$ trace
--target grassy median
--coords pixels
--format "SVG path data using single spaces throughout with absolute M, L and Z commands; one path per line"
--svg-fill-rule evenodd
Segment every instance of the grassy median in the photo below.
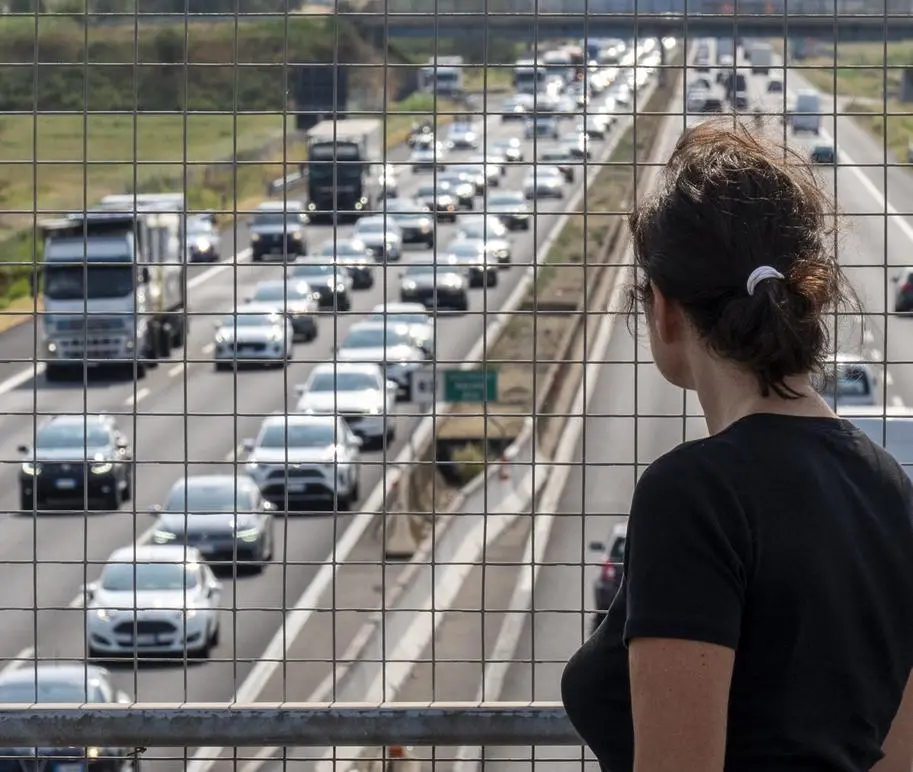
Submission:
M 526 416 L 540 415 L 556 368 L 578 363 L 580 354 L 567 354 L 569 337 L 579 330 L 581 321 L 587 321 L 588 334 L 595 331 L 597 313 L 583 318 L 587 304 L 581 299 L 593 297 L 606 270 L 611 270 L 611 247 L 619 237 L 624 238 L 624 221 L 631 206 L 641 170 L 658 137 L 668 103 L 675 93 L 677 78 L 672 77 L 667 85 L 656 88 L 633 126 L 625 130 L 616 147 L 590 187 L 582 208 L 585 213 L 573 213 L 552 246 L 522 306 L 513 314 L 498 339 L 490 343 L 485 357 L 485 367 L 498 370 L 498 401 L 493 404 L 454 404 L 452 413 L 440 421 L 437 437 L 442 440 L 466 440 L 460 456 L 455 458 L 457 476 L 463 481 L 480 472 L 479 457 L 485 457 L 479 438 L 515 437 L 520 433 Z

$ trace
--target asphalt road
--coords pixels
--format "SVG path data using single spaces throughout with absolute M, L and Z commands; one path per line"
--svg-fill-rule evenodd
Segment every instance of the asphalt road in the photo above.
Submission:
M 95 578 L 110 552 L 143 537 L 153 520 L 147 507 L 162 501 L 174 481 L 183 475 L 232 470 L 239 442 L 255 433 L 263 417 L 295 406 L 294 384 L 303 382 L 314 362 L 328 361 L 350 325 L 383 299 L 398 300 L 398 268 L 378 268 L 375 288 L 356 293 L 352 313 L 323 319 L 317 341 L 296 346 L 295 361 L 287 371 L 215 373 L 210 359 L 214 320 L 232 309 L 259 280 L 282 277 L 282 266 L 251 265 L 242 261 L 235 265 L 195 268 L 189 306 L 194 318 L 188 346 L 139 383 L 94 380 L 85 388 L 78 384 L 54 384 L 20 375 L 22 366 L 8 372 L 0 390 L 4 404 L 0 417 L 5 479 L 0 506 L 0 560 L 4 565 L 4 625 L 0 635 L 0 657 L 29 657 L 83 660 L 85 649 L 81 586 Z M 116 679 L 142 702 L 228 702 L 281 622 L 285 609 L 299 597 L 350 522 L 351 515 L 293 516 L 280 522 L 277 562 L 260 576 L 225 580 L 222 637 L 211 662 L 193 666 L 118 667 Z M 18 516 L 16 446 L 31 441 L 37 420 L 48 413 L 115 413 L 133 443 L 137 469 L 133 502 L 114 513 Z M 473 291 L 470 314 L 439 318 L 437 333 L 438 362 L 459 364 L 482 333 L 487 311 L 498 310 L 550 231 L 565 203 L 540 203 L 534 229 L 512 236 L 515 267 L 501 273 L 499 287 Z M 25 324 L 0 338 L 0 359 L 30 361 L 35 344 L 32 326 Z M 384 474 L 385 454 L 373 451 L 363 455 L 362 490 L 366 498 Z M 414 406 L 401 410 L 397 442 L 385 452 L 393 459 L 417 423 Z M 522 125 L 488 119 L 486 141 L 522 135 Z M 501 189 L 519 188 L 526 167 L 510 169 Z M 309 239 L 315 245 L 332 237 L 332 227 L 315 225 Z M 400 192 L 407 196 L 420 182 L 404 167 Z M 403 261 L 427 260 L 431 253 L 409 246 Z M 437 234 L 441 247 L 455 234 L 454 226 L 443 225 Z M 406 160 L 405 148 L 391 152 L 390 163 Z M 247 234 L 239 227 L 236 243 L 246 246 Z M 346 226 L 337 232 L 342 239 L 352 230 Z M 550 144 L 539 141 L 537 152 Z
M 626 519 L 635 482 L 649 463 L 681 441 L 705 436 L 706 431 L 697 400 L 664 382 L 652 362 L 644 339 L 635 340 L 623 322 L 617 320 L 574 456 L 533 598 L 531 622 L 526 625 L 501 694 L 489 698 L 514 702 L 560 700 L 560 679 L 566 661 L 588 635 L 593 603 L 592 583 L 597 576 L 602 555 L 587 549 L 592 540 L 605 541 L 614 525 Z M 899 267 L 913 263 L 908 256 L 913 239 L 910 218 L 892 212 L 913 212 L 913 175 L 904 168 L 884 168 L 884 151 L 872 136 L 845 117 L 826 117 L 820 137 L 789 135 L 776 115 L 767 118 L 766 130 L 806 157 L 816 142 L 836 137 L 840 162 L 838 169 L 820 168 L 816 171 L 843 217 L 841 234 L 835 244 L 838 256 L 865 308 L 864 321 L 856 317 L 842 320 L 835 334 L 839 349 L 855 353 L 880 365 L 882 401 L 896 405 L 913 402 L 910 331 L 913 320 L 884 314 L 893 308 L 890 279 Z M 536 747 L 534 756 L 525 748 L 487 748 L 485 770 L 519 772 L 532 768 L 529 758 L 553 772 L 583 768 L 589 771 L 598 769 L 589 752 L 578 748 Z M 749 83 L 750 96 L 766 112 L 775 113 L 794 100 L 795 92 L 809 87 L 794 71 L 786 73 L 787 96 L 766 93 L 768 78 L 751 76 Z M 683 124 L 672 119 L 665 141 L 677 134 Z M 833 100 L 822 98 L 822 110 L 833 110 Z M 691 124 L 700 119 L 688 117 L 681 122 Z

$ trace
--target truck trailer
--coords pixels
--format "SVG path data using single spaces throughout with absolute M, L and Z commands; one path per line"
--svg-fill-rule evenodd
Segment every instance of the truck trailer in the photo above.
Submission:
M 355 219 L 370 211 L 379 194 L 379 166 L 383 160 L 383 122 L 378 119 L 323 120 L 307 133 L 308 213 L 313 218 L 326 214 L 348 217 Z
M 32 294 L 42 296 L 44 310 L 38 330 L 47 381 L 60 380 L 70 373 L 81 378 L 83 369 L 115 365 L 134 368 L 138 378 L 186 341 L 189 323 L 186 314 L 186 264 L 183 256 L 186 218 L 183 194 L 107 196 L 96 209 L 41 223 L 44 245 L 40 274 L 32 283 Z

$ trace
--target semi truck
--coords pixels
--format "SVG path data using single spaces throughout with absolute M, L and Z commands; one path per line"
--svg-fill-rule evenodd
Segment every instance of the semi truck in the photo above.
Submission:
M 383 157 L 383 125 L 380 119 L 366 119 L 324 120 L 307 132 L 308 213 L 313 220 L 322 215 L 341 215 L 356 219 L 371 209 L 379 194 L 379 170 Z
M 756 74 L 767 75 L 773 63 L 773 51 L 770 43 L 762 42 L 756 42 L 751 45 L 750 61 L 752 74 Z
M 82 378 L 83 367 L 95 368 L 114 365 L 129 367 L 139 378 L 186 341 L 188 326 L 186 311 L 186 263 L 184 256 L 186 213 L 183 194 L 106 196 L 97 208 L 40 224 L 44 242 L 39 274 L 32 279 L 32 295 L 41 297 L 44 311 L 39 324 L 40 350 L 45 361 L 45 378 L 50 381 L 61 380 L 71 374 Z

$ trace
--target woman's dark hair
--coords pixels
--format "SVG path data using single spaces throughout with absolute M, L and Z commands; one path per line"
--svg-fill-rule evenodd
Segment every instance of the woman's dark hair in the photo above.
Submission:
M 650 305 L 653 283 L 666 298 L 680 305 L 700 336 L 716 354 L 741 365 L 756 376 L 763 396 L 773 393 L 788 398 L 801 396 L 784 382 L 791 376 L 821 371 L 829 344 L 828 312 L 857 304 L 834 255 L 835 215 L 807 165 L 796 153 L 752 135 L 745 127 L 714 121 L 697 125 L 683 133 L 664 171 L 660 192 L 640 205 L 629 217 L 639 278 L 631 297 L 632 310 L 638 301 Z M 778 270 L 786 278 L 761 281 L 750 296 L 745 282 L 754 269 L 766 265 Z

